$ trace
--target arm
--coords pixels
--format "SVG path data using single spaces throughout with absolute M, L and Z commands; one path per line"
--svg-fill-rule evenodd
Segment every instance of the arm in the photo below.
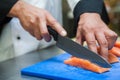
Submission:
M 107 24 L 109 24 L 109 20 L 105 7 L 103 0 L 88 0 L 90 1 L 86 0 L 82 0 L 78 2 L 74 9 L 74 16 L 76 20 L 77 23 L 79 19 L 79 16 L 84 13 L 96 13 L 100 15 L 103 21 Z
M 77 27 L 79 19 L 79 18 L 81 14 L 86 13 L 98 13 L 101 17 L 103 21 L 107 24 L 109 24 L 109 18 L 107 13 L 106 10 L 103 0 L 96 0 L 98 1 L 94 0 L 89 0 L 91 1 L 85 0 L 67 0 L 71 9 L 73 12 L 76 24 Z

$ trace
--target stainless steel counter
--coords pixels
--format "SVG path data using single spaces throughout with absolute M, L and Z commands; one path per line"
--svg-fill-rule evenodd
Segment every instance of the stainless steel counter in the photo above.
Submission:
M 37 51 L 28 53 L 24 55 L 8 60 L 3 62 L 0 62 L 0 80 L 47 80 L 45 79 L 39 78 L 27 76 L 21 75 L 20 70 L 25 67 L 29 66 L 38 62 L 45 60 L 54 56 L 58 54 L 63 53 L 63 51 L 59 49 L 55 46 L 51 46 L 51 47 Z

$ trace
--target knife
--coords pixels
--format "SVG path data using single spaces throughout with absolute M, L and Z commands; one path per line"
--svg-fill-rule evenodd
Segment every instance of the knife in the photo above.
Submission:
M 56 46 L 67 52 L 73 56 L 80 58 L 86 59 L 102 67 L 106 68 L 110 68 L 112 66 L 105 60 L 103 59 L 105 58 L 103 58 L 97 54 L 88 49 L 77 43 L 73 41 L 67 37 L 64 37 L 60 35 L 54 30 L 52 28 L 48 27 L 48 31 L 50 34 L 50 36 L 51 34 L 56 42 Z

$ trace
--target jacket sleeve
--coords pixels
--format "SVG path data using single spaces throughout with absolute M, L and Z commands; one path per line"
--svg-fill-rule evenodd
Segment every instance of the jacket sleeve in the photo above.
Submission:
M 68 3 L 72 11 L 73 11 L 76 5 L 79 1 L 82 1 L 80 0 L 67 0 Z
M 104 2 L 103 0 L 80 0 L 75 7 L 73 12 L 75 20 L 76 27 L 79 19 L 79 16 L 83 13 L 87 12 L 92 13 L 96 13 L 100 14 L 103 21 L 107 24 L 109 23 L 109 18 L 105 7 Z
M 1 26 L 9 21 L 10 21 L 11 18 L 10 18 L 6 16 L 9 12 L 12 7 L 18 0 L 0 0 L 0 26 Z

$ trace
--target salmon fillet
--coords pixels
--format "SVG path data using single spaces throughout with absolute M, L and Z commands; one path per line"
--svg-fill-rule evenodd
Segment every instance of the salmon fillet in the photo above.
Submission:
M 88 70 L 98 73 L 102 73 L 110 70 L 110 68 L 105 68 L 101 67 L 96 64 L 93 63 L 88 60 L 83 59 L 74 57 L 70 57 L 70 58 L 64 61 L 64 63 L 69 65 L 82 68 Z M 109 52 L 108 61 L 108 62 L 112 63 L 119 62 L 119 60 L 114 54 L 110 53 Z

